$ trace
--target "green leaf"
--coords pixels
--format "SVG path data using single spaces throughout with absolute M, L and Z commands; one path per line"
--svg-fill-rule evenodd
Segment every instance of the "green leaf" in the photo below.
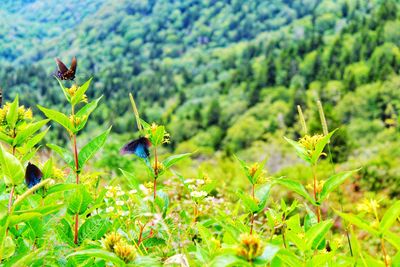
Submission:
M 246 162 L 242 160 L 238 157 L 235 154 L 234 156 L 239 162 L 241 166 L 244 171 L 247 178 L 250 182 L 251 184 L 255 184 L 255 182 L 249 172 L 249 168 L 246 163 Z
M 320 202 L 322 202 L 327 198 L 328 194 L 335 190 L 338 187 L 343 183 L 356 172 L 360 169 L 344 172 L 342 172 L 334 175 L 327 179 L 323 186 L 320 196 Z
M 295 254 L 290 251 L 286 249 L 282 249 L 276 254 L 276 258 L 277 257 L 287 264 L 286 266 L 295 267 L 303 266 L 302 262 Z
M 14 100 L 11 104 L 7 114 L 6 117 L 7 122 L 11 129 L 14 129 L 18 120 L 18 113 L 19 103 L 18 96 L 17 94 Z
M 50 128 L 49 126 L 47 129 L 34 136 L 26 142 L 23 148 L 26 152 L 30 150 L 42 140 L 45 136 Z
M 49 195 L 54 193 L 67 191 L 72 190 L 77 188 L 78 186 L 77 184 L 67 183 L 63 184 L 57 184 L 52 186 L 48 189 L 46 191 L 46 195 Z
M 153 238 L 149 238 L 143 241 L 144 246 L 147 248 L 154 247 L 158 247 L 163 246 L 167 243 L 166 242 L 164 239 L 156 237 L 151 237 Z
M 271 187 L 271 184 L 263 184 L 257 191 L 256 189 L 255 195 L 260 201 L 258 204 L 258 211 L 256 212 L 262 211 L 265 207 L 266 206 L 270 191 Z
M 68 203 L 68 213 L 72 215 L 79 214 L 83 214 L 86 210 L 88 206 L 92 201 L 92 199 L 89 193 L 85 187 L 84 185 L 79 185 L 77 189 L 69 196 Z
M 24 169 L 22 165 L 18 159 L 14 156 L 6 151 L 4 149 L 2 145 L 0 145 L 0 163 L 2 167 L 2 172 L 5 179 L 5 183 L 8 185 L 11 184 L 15 185 L 19 185 L 23 183 L 24 177 Z
M 400 235 L 398 235 L 389 231 L 387 231 L 383 234 L 383 238 L 393 245 L 399 252 L 400 250 Z
M 272 260 L 279 251 L 280 249 L 278 246 L 267 244 L 264 249 L 263 254 L 255 259 L 254 262 L 257 264 L 263 264 L 271 262 Z
M 41 257 L 37 256 L 42 252 L 44 248 L 41 248 L 33 251 L 31 251 L 14 262 L 9 266 L 32 266 L 32 263 L 37 259 Z
M 54 144 L 47 144 L 47 146 L 59 155 L 64 161 L 66 163 L 74 170 L 75 170 L 75 165 L 74 158 L 70 151 L 66 149 L 61 147 Z
M 38 131 L 39 130 L 47 123 L 50 121 L 47 119 L 44 120 L 42 120 L 35 123 L 30 124 L 22 130 L 18 132 L 14 140 L 13 144 L 14 146 L 18 146 L 24 143 L 26 140 L 28 138 Z
M 65 87 L 60 79 L 56 78 L 60 86 L 61 87 L 66 99 L 67 99 L 68 102 L 71 102 L 71 98 L 69 93 L 67 89 L 66 87 L 65 89 Z
M 193 153 L 183 153 L 185 154 L 180 154 L 171 156 L 164 160 L 162 163 L 163 164 L 165 169 L 168 169 L 174 165 L 181 160 L 182 160 L 190 156 Z
M 4 259 L 6 259 L 14 255 L 16 248 L 16 246 L 14 240 L 10 237 L 12 236 L 7 236 L 3 242 L 3 254 L 1 258 Z
M 42 206 L 32 209 L 26 210 L 22 210 L 14 211 L 14 213 L 12 214 L 18 215 L 22 215 L 26 213 L 39 213 L 42 215 L 46 215 L 57 212 L 65 205 L 63 204 L 54 204 L 52 205 L 47 205 L 42 207 Z
M 157 205 L 162 212 L 164 218 L 166 214 L 169 206 L 169 199 L 167 194 L 160 190 L 161 191 L 157 191 L 157 196 L 155 200 L 156 205 Z
M 0 140 L 1 140 L 7 143 L 7 144 L 12 145 L 13 143 L 13 138 L 10 137 L 4 133 L 0 131 Z
M 81 86 L 79 86 L 77 91 L 76 91 L 74 96 L 72 96 L 71 101 L 71 103 L 73 106 L 77 104 L 82 101 L 83 96 L 88 89 L 93 78 L 92 76 L 88 81 L 87 81 Z
M 78 236 L 79 244 L 81 244 L 83 240 L 87 239 L 92 240 L 98 240 L 107 232 L 111 225 L 110 221 L 108 219 L 102 218 L 98 215 L 94 215 L 96 216 L 91 217 L 84 222 L 79 229 Z
M 333 225 L 333 221 L 332 220 L 328 220 L 319 223 L 311 227 L 306 233 L 305 238 L 306 236 L 306 241 L 307 249 L 311 249 L 314 245 L 316 248 Z
M 45 114 L 45 116 L 61 125 L 70 132 L 73 133 L 75 133 L 75 129 L 72 123 L 68 117 L 64 114 L 55 110 L 45 108 L 39 105 L 36 106 Z
M 285 140 L 294 147 L 297 154 L 300 158 L 309 163 L 311 163 L 311 159 L 308 154 L 306 148 L 297 142 L 288 138 L 284 137 Z
M 290 179 L 284 178 L 280 179 L 275 180 L 275 182 L 297 193 L 302 196 L 315 206 L 316 204 L 316 203 L 306 190 L 303 185 L 296 181 Z
M 55 228 L 59 237 L 61 240 L 63 242 L 70 245 L 71 246 L 75 246 L 74 241 L 73 242 L 74 237 L 71 226 L 67 220 L 63 218 L 62 220 L 61 218 L 60 224 L 59 226 Z
M 228 254 L 221 254 L 223 255 L 219 255 L 212 260 L 213 261 L 206 266 L 214 267 L 218 267 L 235 266 L 242 266 L 240 267 L 252 266 L 252 265 L 243 259 L 238 257 L 234 255 Z
M 311 163 L 314 164 L 317 162 L 326 145 L 330 140 L 331 136 L 339 129 L 336 129 L 329 133 L 320 140 L 319 141 L 316 145 L 311 158 Z
M 400 200 L 398 200 L 385 212 L 384 216 L 383 216 L 379 226 L 381 232 L 383 233 L 387 231 L 390 228 L 400 215 Z
M 252 213 L 257 212 L 259 209 L 258 203 L 253 198 L 248 195 L 243 193 L 244 192 L 238 192 L 237 194 L 239 198 L 240 198 L 247 209 Z
M 110 128 L 100 135 L 96 137 L 93 139 L 83 147 L 79 153 L 78 161 L 79 163 L 79 169 L 81 169 L 90 158 L 94 156 L 94 154 L 100 150 L 105 143 L 108 135 L 111 129 L 111 126 Z
M 78 256 L 86 256 L 100 258 L 112 263 L 116 266 L 126 266 L 125 262 L 122 260 L 115 254 L 111 252 L 105 250 L 99 249 L 88 249 L 84 250 L 81 250 L 68 255 L 67 258 Z
M 77 117 L 81 118 L 81 122 L 78 124 L 80 125 L 76 125 L 76 130 L 79 131 L 82 129 L 83 129 L 87 122 L 90 114 L 95 110 L 97 106 L 99 101 L 101 100 L 102 96 L 95 100 L 91 102 L 90 102 L 84 106 L 76 113 L 76 117 Z
M 379 236 L 379 232 L 371 226 L 369 222 L 363 220 L 357 216 L 352 214 L 348 214 L 337 211 L 335 211 L 338 215 L 350 223 L 364 230 L 365 230 L 371 234 L 376 236 L 378 237 Z
M 19 223 L 23 222 L 36 218 L 44 216 L 41 213 L 37 212 L 25 212 L 25 213 L 17 215 L 18 214 L 14 214 L 9 217 L 9 225 L 10 227 Z

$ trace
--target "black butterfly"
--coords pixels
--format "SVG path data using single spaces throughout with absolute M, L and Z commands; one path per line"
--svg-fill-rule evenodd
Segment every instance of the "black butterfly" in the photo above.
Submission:
M 64 63 L 58 58 L 55 59 L 58 66 L 58 71 L 56 71 L 55 76 L 62 80 L 74 80 L 77 67 L 77 61 L 76 57 L 73 57 L 71 63 L 69 70 Z
M 134 154 L 139 157 L 144 159 L 148 159 L 149 155 L 150 155 L 149 148 L 151 145 L 151 143 L 149 139 L 145 137 L 141 137 L 137 139 L 130 142 L 123 147 L 120 152 L 122 154 Z
M 25 175 L 25 180 L 28 187 L 29 188 L 31 188 L 40 182 L 43 176 L 43 174 L 39 168 L 35 165 L 28 162 Z

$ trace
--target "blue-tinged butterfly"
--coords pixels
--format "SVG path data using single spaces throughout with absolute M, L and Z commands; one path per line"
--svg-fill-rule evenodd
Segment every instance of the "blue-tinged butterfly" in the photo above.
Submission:
M 62 80 L 74 80 L 77 67 L 77 61 L 76 57 L 73 57 L 71 63 L 70 68 L 67 68 L 65 64 L 58 58 L 55 59 L 58 67 L 58 71 L 56 71 L 55 76 L 58 78 Z
M 39 168 L 35 165 L 28 162 L 28 163 L 25 174 L 25 180 L 28 187 L 29 188 L 31 188 L 40 182 L 43 176 L 43 174 Z
M 145 137 L 141 137 L 137 139 L 130 142 L 123 147 L 120 152 L 122 155 L 127 154 L 134 154 L 137 156 L 146 160 L 148 160 L 149 154 L 150 156 L 149 148 L 151 145 L 151 143 L 149 139 Z

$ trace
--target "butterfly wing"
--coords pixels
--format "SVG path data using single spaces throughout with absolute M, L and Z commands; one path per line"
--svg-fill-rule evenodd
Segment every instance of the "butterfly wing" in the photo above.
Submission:
M 26 167 L 25 180 L 28 187 L 29 188 L 31 188 L 40 182 L 43 176 L 43 174 L 37 166 L 29 162 L 27 168 Z
M 58 58 L 55 59 L 58 66 L 59 71 L 63 74 L 64 73 L 68 71 L 68 69 L 64 63 Z
M 132 141 L 125 145 L 121 150 L 121 154 L 134 154 L 139 157 L 145 159 L 146 159 L 150 156 L 149 148 L 151 145 L 150 141 L 145 137 L 140 138 Z
M 77 60 L 75 56 L 74 56 L 71 63 L 69 70 L 74 76 L 77 68 Z

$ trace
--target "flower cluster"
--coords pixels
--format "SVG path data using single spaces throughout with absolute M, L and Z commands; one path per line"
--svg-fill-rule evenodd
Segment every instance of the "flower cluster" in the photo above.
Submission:
M 22 122 L 24 122 L 32 120 L 33 117 L 32 112 L 30 108 L 25 108 L 23 105 L 18 107 L 18 118 L 16 123 L 17 125 L 21 123 Z M 0 126 L 7 128 L 8 124 L 7 119 L 7 115 L 9 112 L 11 105 L 12 104 L 8 102 L 2 107 L 4 108 L 0 108 Z
M 208 194 L 206 190 L 205 191 L 205 186 L 211 182 L 211 181 L 207 176 L 206 179 L 186 179 L 184 182 L 185 186 L 189 189 L 190 193 L 190 195 L 195 202 L 197 202 L 205 198 Z
M 67 91 L 69 95 L 71 98 L 75 96 L 80 87 L 76 84 L 74 84 L 68 89 L 67 90 Z M 79 102 L 88 103 L 88 100 L 86 94 L 84 94 L 81 98 Z
M 316 193 L 321 193 L 322 190 L 325 183 L 325 180 L 317 180 L 316 183 Z M 312 191 L 314 190 L 314 185 L 315 184 L 311 183 L 307 185 L 306 188 Z
M 321 139 L 325 136 L 321 134 L 316 134 L 312 136 L 308 135 L 306 135 L 299 140 L 299 143 L 306 149 L 309 156 L 313 156 L 312 155 L 316 149 L 316 145 L 321 141 Z
M 127 263 L 135 259 L 136 255 L 135 248 L 131 245 L 126 242 L 120 234 L 116 232 L 112 232 L 112 233 L 107 234 L 103 240 L 103 244 L 106 249 L 111 252 L 113 252 L 120 258 L 125 262 Z
M 131 197 L 137 193 L 137 191 L 135 190 L 130 190 L 128 194 L 126 194 L 126 192 L 122 190 L 120 186 L 107 186 L 105 187 L 107 191 L 104 200 L 105 201 L 107 206 L 105 210 L 105 212 L 110 214 L 111 215 L 119 217 L 119 216 L 126 217 L 130 215 L 129 208 L 134 205 L 133 204 Z
M 246 259 L 248 261 L 253 261 L 254 259 L 262 254 L 262 250 L 263 246 L 262 247 L 261 239 L 256 235 L 252 235 L 245 233 L 247 234 L 242 234 L 240 237 L 240 242 L 239 246 L 237 250 L 237 255 L 242 257 Z
M 380 206 L 378 201 L 374 199 L 364 199 L 361 203 L 357 205 L 357 209 L 361 212 L 365 212 L 371 214 L 376 214 L 378 209 Z

